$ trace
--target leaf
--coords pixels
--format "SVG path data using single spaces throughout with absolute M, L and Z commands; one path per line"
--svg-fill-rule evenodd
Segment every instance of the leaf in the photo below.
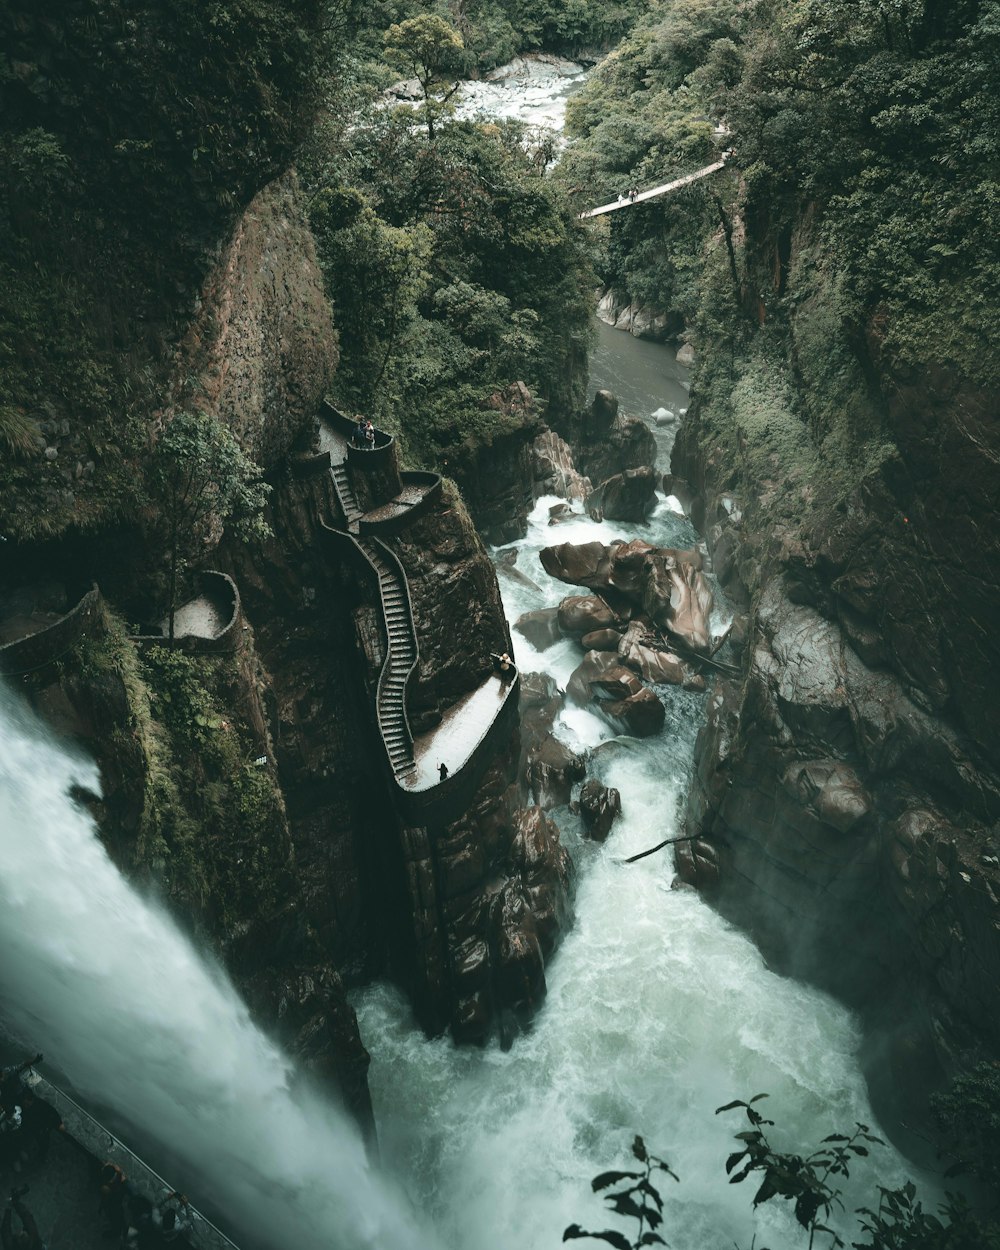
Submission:
M 846 1135 L 838 1134 L 833 1134 L 822 1139 L 822 1143 L 833 1142 L 847 1142 L 850 1140 Z
M 582 1235 L 595 1239 L 603 1240 L 614 1247 L 618 1250 L 633 1250 L 627 1238 L 622 1234 L 615 1230 L 604 1230 L 600 1232 L 593 1232 Z
M 761 1093 L 754 1096 L 749 1100 L 751 1104 L 755 1103 L 770 1096 L 766 1093 Z
M 748 1152 L 744 1149 L 743 1151 L 735 1152 L 728 1157 L 725 1166 L 725 1170 L 728 1175 L 740 1160 L 743 1159 Z
M 717 1115 L 723 1112 L 729 1111 L 738 1107 L 746 1107 L 748 1104 L 741 1100 L 735 1100 L 727 1104 L 716 1109 L 715 1114 Z
M 748 1163 L 742 1171 L 730 1177 L 729 1182 L 731 1184 L 739 1183 L 746 1179 L 752 1169 L 752 1163 Z
M 658 1234 L 654 1232 L 645 1232 L 637 1244 L 641 1247 L 657 1244 L 662 1245 L 666 1244 L 663 1238 Z
M 867 1157 L 869 1154 L 868 1148 L 855 1144 L 851 1144 L 849 1148 L 856 1156 Z
M 641 1221 L 644 1215 L 643 1209 L 629 1194 L 614 1194 L 607 1197 L 606 1201 L 610 1204 L 617 1214 Z
M 636 1135 L 632 1145 L 632 1153 L 636 1158 L 645 1163 L 648 1157 L 644 1141 L 641 1136 Z
M 649 1196 L 661 1212 L 663 1208 L 663 1201 L 657 1189 L 648 1180 L 643 1179 L 638 1186 L 639 1191 Z
M 599 1174 L 591 1182 L 593 1192 L 598 1192 L 612 1184 L 616 1184 L 626 1179 L 639 1179 L 642 1174 L 638 1172 L 628 1171 L 610 1171 Z

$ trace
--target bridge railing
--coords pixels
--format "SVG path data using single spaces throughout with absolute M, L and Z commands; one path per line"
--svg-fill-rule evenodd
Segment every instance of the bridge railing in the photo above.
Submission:
M 69 1137 L 99 1162 L 110 1161 L 122 1167 L 136 1191 L 153 1205 L 157 1204 L 173 1187 L 113 1133 L 63 1091 L 32 1071 L 25 1081 L 37 1095 L 57 1111 Z M 185 1235 L 185 1242 L 197 1250 L 237 1250 L 235 1243 L 194 1207 L 188 1206 L 186 1215 L 192 1227 Z

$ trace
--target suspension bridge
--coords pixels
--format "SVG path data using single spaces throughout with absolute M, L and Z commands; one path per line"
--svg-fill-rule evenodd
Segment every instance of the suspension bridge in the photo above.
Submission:
M 580 219 L 589 219 L 627 208 L 672 192 L 703 178 L 725 167 L 730 154 L 726 153 L 717 161 L 689 175 L 635 194 L 622 194 L 613 202 L 580 213 Z

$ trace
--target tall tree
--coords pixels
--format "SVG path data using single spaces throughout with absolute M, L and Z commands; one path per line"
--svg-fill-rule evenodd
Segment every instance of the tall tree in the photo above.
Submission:
M 464 42 L 460 33 L 437 15 L 424 13 L 389 27 L 384 37 L 387 52 L 391 58 L 414 73 L 420 84 L 424 98 L 424 113 L 430 141 L 435 138 L 434 121 L 460 86 L 457 77 L 463 67 Z

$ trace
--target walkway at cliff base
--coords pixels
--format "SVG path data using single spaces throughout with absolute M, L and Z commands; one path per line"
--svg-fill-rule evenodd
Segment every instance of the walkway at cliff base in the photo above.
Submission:
M 328 457 L 334 491 L 347 523 L 347 530 L 327 529 L 352 545 L 378 580 L 388 650 L 379 680 L 375 706 L 379 729 L 404 808 L 408 815 L 452 820 L 459 812 L 492 755 L 489 743 L 500 738 L 516 717 L 520 681 L 515 669 L 508 674 L 490 673 L 474 690 L 455 700 L 432 730 L 415 737 L 411 733 L 406 709 L 408 684 L 417 667 L 418 648 L 408 582 L 400 559 L 380 536 L 398 532 L 419 515 L 425 515 L 432 489 L 434 500 L 441 494 L 438 475 L 402 471 L 392 497 L 379 500 L 376 507 L 363 510 L 352 484 L 351 465 L 366 465 L 367 458 L 395 452 L 390 435 L 375 430 L 375 444 L 371 451 L 353 441 L 354 423 L 325 404 L 319 420 L 320 457 Z M 393 481 L 392 473 L 371 472 L 371 480 Z M 444 763 L 448 775 L 442 778 L 438 767 Z
M 727 163 L 728 157 L 724 156 L 717 161 L 693 173 L 667 183 L 637 193 L 634 197 L 625 195 L 612 202 L 581 213 L 580 219 L 589 219 L 620 210 L 632 207 L 636 204 L 654 199 L 679 189 L 723 169 Z

